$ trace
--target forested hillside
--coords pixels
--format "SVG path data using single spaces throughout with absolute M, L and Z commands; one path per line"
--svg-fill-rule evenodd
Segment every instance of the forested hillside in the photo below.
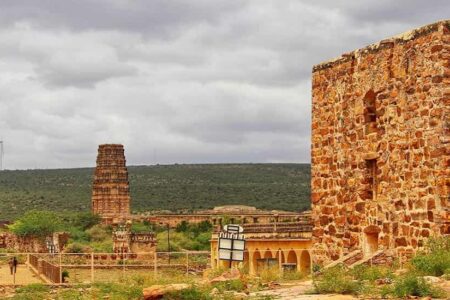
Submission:
M 176 165 L 132 166 L 128 167 L 132 197 L 132 211 L 160 210 L 205 209 L 220 205 L 235 204 L 249 205 L 264 209 L 275 209 L 295 211 L 308 209 L 310 205 L 310 164 L 205 164 L 203 165 Z M 12 219 L 31 209 L 43 209 L 59 211 L 76 211 L 89 210 L 93 172 L 92 168 L 75 169 L 35 170 L 11 171 L 0 171 L 0 220 Z

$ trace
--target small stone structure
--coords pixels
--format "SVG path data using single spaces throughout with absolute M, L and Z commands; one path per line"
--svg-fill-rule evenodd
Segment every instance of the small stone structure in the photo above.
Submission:
M 228 218 L 233 223 L 241 223 L 245 224 L 256 223 L 292 222 L 299 221 L 304 215 L 304 213 L 272 210 L 272 211 L 261 210 L 251 206 L 237 205 L 229 205 L 225 206 L 221 206 L 208 210 L 203 210 L 192 213 L 183 213 L 161 212 L 147 214 L 133 215 L 133 219 L 137 221 L 147 221 L 156 224 L 164 225 L 169 224 L 169 226 L 173 228 L 184 221 L 190 223 L 199 223 L 205 221 L 209 221 L 211 224 L 216 225 L 222 224 L 223 218 Z
M 425 244 L 427 237 L 449 234 L 449 200 L 450 156 L 449 118 L 450 96 L 450 25 L 448 20 L 435 23 L 346 54 L 337 59 L 314 66 L 312 78 L 312 213 L 314 221 L 313 235 L 316 261 L 324 264 L 341 259 L 351 253 L 361 251 L 364 258 L 386 250 L 395 250 L 395 255 L 414 252 Z
M 21 237 L 9 232 L 0 233 L 0 248 L 7 249 L 12 249 L 19 252 L 42 253 L 46 253 L 50 250 L 47 247 L 45 238 L 29 237 Z M 57 253 L 62 251 L 68 242 L 69 236 L 68 232 L 57 232 L 47 238 L 51 240 L 54 246 L 54 251 Z
M 98 214 L 103 218 L 103 222 L 108 223 L 116 222 L 118 220 L 124 220 L 128 218 L 130 213 L 130 197 L 128 175 L 123 145 L 115 144 L 105 144 L 98 147 L 97 165 L 94 177 L 92 197 L 92 209 L 93 213 Z
M 137 253 L 154 253 L 156 250 L 156 246 L 157 244 L 155 234 L 152 232 L 139 233 L 135 233 L 131 232 L 131 222 L 127 222 L 124 224 L 119 224 L 115 226 L 113 233 L 113 251 L 118 254 Z

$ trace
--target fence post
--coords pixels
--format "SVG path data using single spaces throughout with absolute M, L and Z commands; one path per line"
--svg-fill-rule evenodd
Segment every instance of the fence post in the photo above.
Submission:
M 156 277 L 157 273 L 157 253 L 155 250 L 154 255 L 154 274 Z
M 94 283 L 94 255 L 92 251 L 91 254 L 91 283 Z
M 189 252 L 186 252 L 186 273 L 188 276 L 189 272 Z
M 59 254 L 59 283 L 61 284 L 63 283 L 62 272 L 62 255 L 60 251 Z

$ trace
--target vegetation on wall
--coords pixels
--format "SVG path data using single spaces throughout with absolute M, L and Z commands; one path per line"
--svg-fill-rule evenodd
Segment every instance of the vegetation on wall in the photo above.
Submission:
M 371 266 L 361 265 L 354 268 L 350 269 L 342 265 L 320 271 L 313 277 L 315 292 L 321 294 L 336 293 L 343 294 L 368 295 L 380 295 L 384 298 L 388 296 L 397 298 L 414 297 L 427 297 L 444 298 L 448 296 L 445 291 L 426 280 L 426 276 L 443 276 L 444 279 L 450 277 L 450 237 L 431 238 L 424 250 L 412 259 L 406 269 L 399 272 L 395 272 L 395 266 L 391 268 L 386 266 Z
M 132 201 L 132 211 L 136 212 L 152 210 L 189 210 L 208 209 L 221 205 L 240 204 L 254 206 L 263 209 L 275 209 L 292 211 L 307 210 L 310 206 L 310 164 L 210 164 L 208 165 L 176 165 L 132 166 L 128 168 Z M 78 169 L 36 170 L 12 171 L 0 171 L 0 220 L 12 220 L 32 209 L 49 210 L 62 212 L 79 211 L 89 211 L 91 206 L 91 187 L 94 169 L 90 168 Z

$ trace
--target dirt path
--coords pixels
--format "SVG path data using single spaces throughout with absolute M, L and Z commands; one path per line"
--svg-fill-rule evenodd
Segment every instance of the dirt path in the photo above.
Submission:
M 271 296 L 281 300 L 285 299 L 288 300 L 323 300 L 321 299 L 330 300 L 347 300 L 358 299 L 354 297 L 346 295 L 306 295 L 313 287 L 311 279 L 307 281 L 299 282 L 293 286 L 285 287 L 281 287 L 276 289 L 252 293 L 251 296 L 258 297 L 267 296 Z
M 16 281 L 15 283 L 19 285 L 24 285 L 34 283 L 43 283 L 43 281 L 24 265 L 19 265 L 16 274 Z M 9 266 L 7 265 L 0 265 L 0 285 L 6 285 L 13 284 L 13 277 L 10 273 Z

